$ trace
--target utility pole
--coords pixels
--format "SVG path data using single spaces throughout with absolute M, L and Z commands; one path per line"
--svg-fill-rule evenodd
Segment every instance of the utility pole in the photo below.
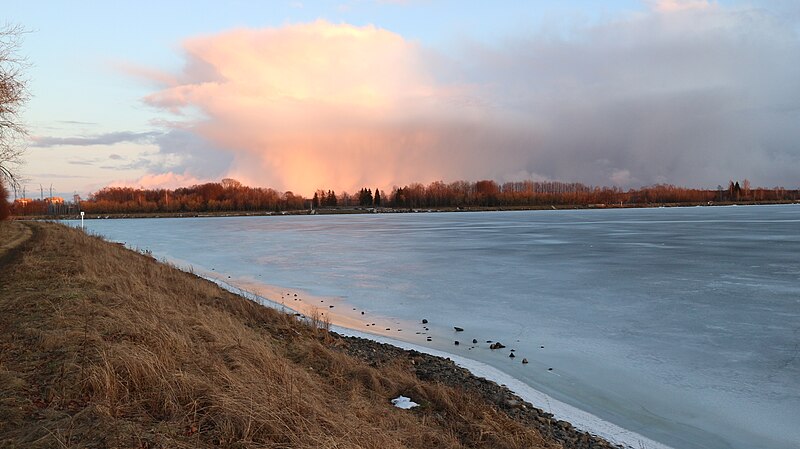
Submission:
M 41 184 L 40 185 L 40 199 L 43 201 L 44 200 L 43 195 L 43 188 Z

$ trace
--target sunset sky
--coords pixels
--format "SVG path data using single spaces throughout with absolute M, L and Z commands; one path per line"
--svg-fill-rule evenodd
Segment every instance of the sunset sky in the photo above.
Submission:
M 659 183 L 712 188 L 729 180 L 749 178 L 755 186 L 800 188 L 800 1 L 594 0 L 494 2 L 472 1 L 144 1 L 131 2 L 3 0 L 4 21 L 29 28 L 22 51 L 28 57 L 31 98 L 23 117 L 29 126 L 30 140 L 24 172 L 28 196 L 38 196 L 40 184 L 63 196 L 86 195 L 107 185 L 173 187 L 234 177 L 246 184 L 311 195 L 316 188 L 353 192 L 363 187 L 384 188 L 416 182 L 492 179 L 499 182 L 529 179 L 571 181 L 628 188 Z

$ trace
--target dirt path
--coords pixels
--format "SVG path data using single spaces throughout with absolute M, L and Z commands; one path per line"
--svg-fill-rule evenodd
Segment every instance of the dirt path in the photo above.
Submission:
M 25 223 L 17 221 L 5 221 L 0 223 L 0 270 L 8 263 L 15 258 L 18 253 L 22 250 L 23 244 L 29 240 L 33 234 L 32 227 Z

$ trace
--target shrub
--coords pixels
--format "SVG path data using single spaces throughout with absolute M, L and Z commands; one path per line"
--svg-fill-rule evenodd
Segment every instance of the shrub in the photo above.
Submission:
M 10 215 L 10 206 L 7 199 L 8 193 L 1 179 L 0 180 L 0 220 L 6 220 Z

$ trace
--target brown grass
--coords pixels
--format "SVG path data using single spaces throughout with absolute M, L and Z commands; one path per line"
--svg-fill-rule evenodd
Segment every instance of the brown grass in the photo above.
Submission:
M 119 447 L 334 448 L 457 447 L 514 448 L 551 447 L 532 429 L 522 426 L 474 395 L 441 385 L 421 381 L 412 374 L 406 360 L 375 368 L 330 348 L 339 343 L 322 328 L 297 322 L 292 316 L 259 306 L 196 277 L 81 232 L 52 224 L 29 224 L 35 233 L 20 256 L 0 268 L 0 447 Z M 423 406 L 410 411 L 393 408 L 388 400 L 401 394 L 411 397 Z

